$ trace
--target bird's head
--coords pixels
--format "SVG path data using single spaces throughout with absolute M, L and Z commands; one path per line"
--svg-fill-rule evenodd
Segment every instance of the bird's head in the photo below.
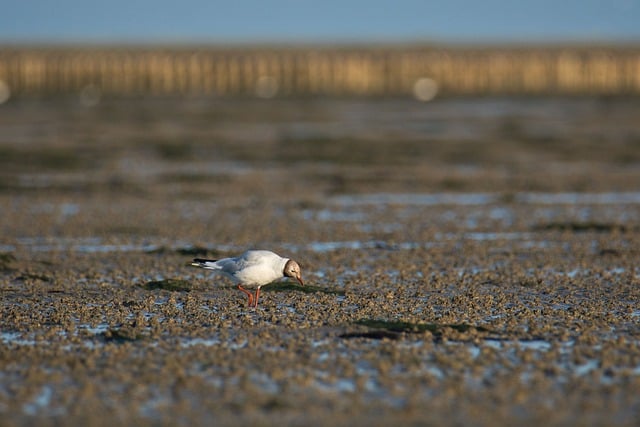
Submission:
M 284 268 L 283 275 L 286 277 L 290 277 L 296 279 L 303 287 L 304 285 L 301 275 L 301 271 L 300 267 L 296 261 L 292 260 L 288 260 Z

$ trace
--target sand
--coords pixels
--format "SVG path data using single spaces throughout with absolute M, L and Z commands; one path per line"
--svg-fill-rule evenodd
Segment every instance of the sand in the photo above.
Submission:
M 625 98 L 447 99 L 425 104 L 399 99 L 337 100 L 219 100 L 191 99 L 107 99 L 90 108 L 73 99 L 14 100 L 3 106 L 0 139 L 0 294 L 0 417 L 2 425 L 390 425 L 635 425 L 640 417 L 640 271 L 638 265 L 640 222 L 640 101 Z M 267 248 L 300 261 L 307 288 L 285 281 L 264 288 L 259 307 L 251 310 L 234 283 L 187 265 L 193 257 L 223 257 L 250 248 Z

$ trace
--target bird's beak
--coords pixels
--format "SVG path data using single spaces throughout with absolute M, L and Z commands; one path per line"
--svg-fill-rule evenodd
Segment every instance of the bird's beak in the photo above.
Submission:
M 300 284 L 301 286 L 305 286 L 304 285 L 303 281 L 300 275 L 298 275 L 297 277 L 296 275 L 296 279 Z

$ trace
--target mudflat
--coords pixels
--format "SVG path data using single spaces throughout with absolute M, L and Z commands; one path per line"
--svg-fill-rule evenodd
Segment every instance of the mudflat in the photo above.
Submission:
M 453 98 L 424 103 L 400 99 L 319 99 L 283 100 L 191 98 L 105 99 L 87 105 L 75 98 L 14 100 L 0 107 L 0 417 L 2 425 L 390 425 L 635 425 L 640 417 L 640 124 L 640 100 L 633 98 Z M 246 308 L 246 297 L 229 281 L 188 265 L 192 258 L 234 255 L 252 247 L 270 249 L 299 261 L 307 287 L 284 281 L 264 287 L 259 308 Z

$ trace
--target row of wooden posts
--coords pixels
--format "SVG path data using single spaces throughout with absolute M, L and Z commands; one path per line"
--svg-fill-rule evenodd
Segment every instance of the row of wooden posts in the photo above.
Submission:
M 261 96 L 415 96 L 425 100 L 436 95 L 537 94 L 640 95 L 640 46 L 608 47 L 485 47 L 481 48 L 406 46 L 407 47 L 335 47 L 331 48 L 273 47 L 254 48 L 186 47 L 163 48 L 147 47 L 62 47 L 58 48 L 14 47 L 0 47 L 0 83 L 15 96 L 71 94 L 89 90 L 105 95 L 164 95 Z

